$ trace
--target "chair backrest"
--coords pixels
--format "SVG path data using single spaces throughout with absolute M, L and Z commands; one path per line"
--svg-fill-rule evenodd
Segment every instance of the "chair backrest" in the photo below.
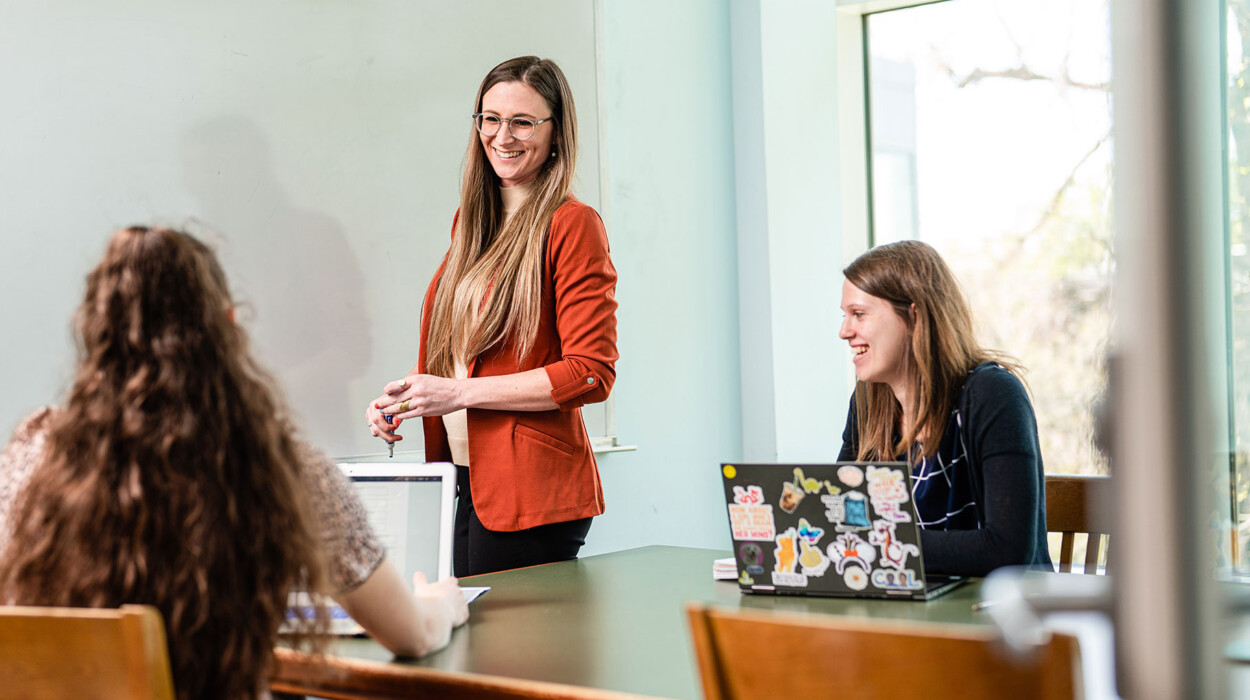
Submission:
M 97 609 L 0 606 L 0 699 L 19 698 L 39 698 L 49 700 L 76 698 L 100 698 L 172 700 L 174 696 L 168 652 L 161 615 L 154 607 L 127 605 L 117 609 Z
M 1083 571 L 1087 574 L 1097 574 L 1100 557 L 1105 560 L 1109 548 L 1110 518 L 1105 506 L 1110 502 L 1111 477 L 1084 475 L 1045 475 L 1047 523 L 1047 531 L 1061 533 L 1059 571 L 1071 573 L 1073 569 L 1074 549 L 1077 534 L 1084 533 L 1088 535 Z
M 808 698 L 936 698 L 1038 700 L 1068 700 L 1081 697 L 1079 646 L 1075 637 L 1055 633 L 1030 659 L 1011 658 L 992 628 L 857 619 L 826 615 L 806 615 L 714 610 L 693 603 L 686 606 L 706 700 L 804 700 Z

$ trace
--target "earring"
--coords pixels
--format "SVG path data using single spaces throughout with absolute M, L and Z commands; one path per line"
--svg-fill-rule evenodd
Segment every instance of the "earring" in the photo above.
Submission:
M 555 150 L 552 150 L 549 156 L 553 158 L 556 157 L 557 153 Z

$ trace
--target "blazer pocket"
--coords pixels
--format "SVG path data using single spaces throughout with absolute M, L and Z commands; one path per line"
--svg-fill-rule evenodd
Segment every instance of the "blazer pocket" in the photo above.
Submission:
M 574 448 L 570 445 L 556 438 L 541 432 L 528 426 L 519 423 L 515 425 L 514 434 L 542 444 L 570 456 L 574 454 Z

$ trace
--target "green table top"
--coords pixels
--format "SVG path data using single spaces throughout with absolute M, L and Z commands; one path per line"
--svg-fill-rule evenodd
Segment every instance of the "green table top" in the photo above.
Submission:
M 331 655 L 462 672 L 550 682 L 677 699 L 702 697 L 684 610 L 685 602 L 699 601 L 723 607 L 889 619 L 984 625 L 991 624 L 985 613 L 970 610 L 979 599 L 979 582 L 968 583 L 933 601 L 869 600 L 740 594 L 736 582 L 712 580 L 712 560 L 731 555 L 727 551 L 651 546 L 571 561 L 461 579 L 465 586 L 491 586 L 491 590 L 470 605 L 470 622 L 455 632 L 448 648 L 420 660 L 396 660 L 383 647 L 369 639 L 338 639 L 329 651 Z

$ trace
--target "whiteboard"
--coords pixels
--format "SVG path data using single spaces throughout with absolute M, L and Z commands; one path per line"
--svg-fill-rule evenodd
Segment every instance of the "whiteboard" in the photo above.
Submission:
M 100 257 L 111 231 L 138 222 L 185 226 L 218 247 L 259 359 L 274 373 L 310 440 L 337 456 L 376 453 L 381 447 L 365 428 L 364 407 L 387 381 L 402 376 L 417 360 L 421 297 L 448 244 L 476 87 L 489 68 L 512 56 L 532 54 L 554 59 L 566 72 L 577 102 L 581 147 L 575 194 L 595 208 L 601 207 L 594 3 L 583 0 L 445 1 L 383 0 L 227 0 L 210 3 L 172 3 L 161 0 L 51 0 L 0 4 L 0 127 L 0 188 L 7 206 L 0 242 L 0 318 L 6 337 L 0 344 L 0 429 L 9 430 L 35 406 L 61 402 L 70 384 L 75 358 L 69 321 L 83 294 L 85 274 Z M 399 450 L 420 449 L 420 430 L 410 422 Z M 592 436 L 603 432 L 603 408 L 586 415 Z

